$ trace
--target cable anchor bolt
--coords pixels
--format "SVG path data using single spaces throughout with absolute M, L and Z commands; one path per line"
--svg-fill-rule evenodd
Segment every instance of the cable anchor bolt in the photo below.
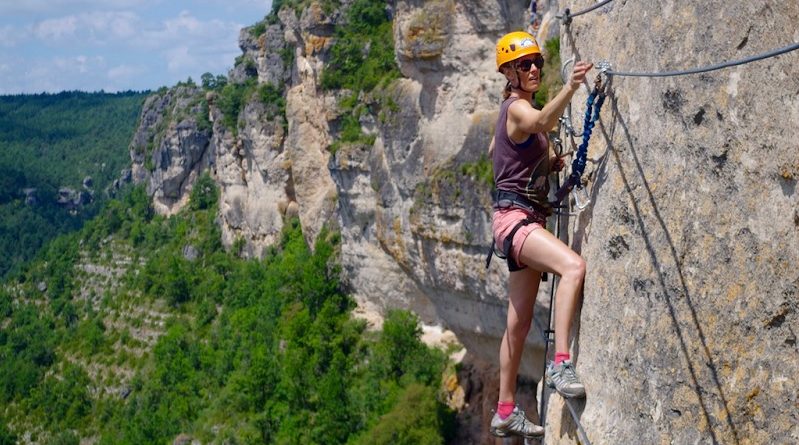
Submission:
M 563 13 L 556 15 L 556 18 L 561 19 L 564 26 L 568 26 L 572 23 L 572 18 L 570 8 L 566 8 L 563 12 Z
M 596 65 L 599 70 L 595 83 L 596 90 L 601 90 L 602 84 L 601 77 L 604 75 L 607 80 L 609 81 L 605 82 L 606 87 L 609 82 L 610 77 L 607 73 L 612 70 L 612 66 L 610 62 L 602 60 L 604 61 L 599 61 Z

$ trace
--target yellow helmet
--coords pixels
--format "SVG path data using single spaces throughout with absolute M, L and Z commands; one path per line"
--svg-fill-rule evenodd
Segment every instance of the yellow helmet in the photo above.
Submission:
M 500 38 L 496 46 L 496 62 L 498 72 L 504 63 L 515 60 L 526 55 L 533 54 L 540 54 L 541 52 L 535 37 L 528 33 L 521 31 L 509 33 Z

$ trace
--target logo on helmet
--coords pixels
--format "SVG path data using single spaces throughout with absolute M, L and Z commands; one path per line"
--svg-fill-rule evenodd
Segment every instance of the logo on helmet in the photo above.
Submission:
M 519 46 L 522 48 L 530 47 L 531 46 L 535 46 L 536 44 L 532 39 L 526 38 L 519 42 Z

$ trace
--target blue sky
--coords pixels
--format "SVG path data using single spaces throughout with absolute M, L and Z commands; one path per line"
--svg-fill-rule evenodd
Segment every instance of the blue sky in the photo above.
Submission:
M 154 89 L 172 85 L 191 76 L 198 83 L 202 73 L 226 74 L 241 51 L 238 47 L 239 30 L 260 21 L 271 9 L 271 0 L 0 0 L 0 94 L 55 92 L 70 90 L 114 92 L 118 91 Z

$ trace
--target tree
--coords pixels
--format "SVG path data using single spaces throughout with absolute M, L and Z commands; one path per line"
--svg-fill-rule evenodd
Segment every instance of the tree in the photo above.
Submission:
M 201 82 L 202 88 L 207 90 L 216 88 L 215 87 L 215 79 L 213 75 L 209 72 L 206 72 L 201 75 Z
M 430 387 L 412 383 L 401 395 L 399 401 L 388 413 L 381 417 L 375 426 L 360 436 L 354 445 L 443 445 L 444 441 L 441 432 L 443 424 L 439 414 L 438 404 L 434 390 Z
M 190 208 L 193 210 L 203 210 L 208 209 L 217 204 L 219 194 L 216 184 L 207 172 L 199 177 L 193 186 L 190 196 Z
M 7 427 L 5 421 L 0 417 L 0 445 L 15 445 L 17 442 L 17 436 L 12 433 Z
M 208 90 L 218 90 L 224 87 L 227 83 L 227 77 L 223 75 L 219 75 L 215 76 L 209 72 L 207 72 L 201 75 L 201 84 L 203 89 Z

